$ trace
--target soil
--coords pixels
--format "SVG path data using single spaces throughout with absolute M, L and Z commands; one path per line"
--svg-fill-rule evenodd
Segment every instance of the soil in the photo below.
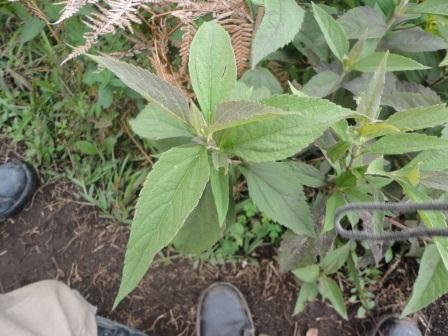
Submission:
M 125 245 L 129 228 L 101 219 L 95 209 L 72 198 L 73 191 L 68 184 L 48 185 L 37 192 L 31 204 L 17 217 L 0 225 L 0 292 L 6 292 L 43 279 L 57 279 L 80 291 L 89 302 L 98 306 L 99 314 L 133 326 L 152 335 L 194 335 L 196 305 L 201 292 L 215 281 L 228 281 L 236 285 L 245 295 L 252 310 L 258 333 L 268 335 L 304 335 L 309 328 L 319 328 L 319 335 L 355 335 L 357 330 L 340 319 L 328 305 L 319 301 L 309 305 L 307 311 L 296 318 L 291 317 L 298 287 L 292 277 L 279 274 L 275 264 L 272 260 L 261 260 L 259 266 L 241 263 L 218 266 L 205 264 L 193 265 L 192 261 L 166 251 L 158 258 L 137 290 L 114 311 L 111 310 L 113 298 L 118 288 Z
M 378 308 L 363 320 L 354 318 L 358 305 L 349 306 L 350 322 L 344 321 L 325 302 L 317 301 L 309 304 L 305 312 L 295 317 L 291 317 L 298 290 L 297 284 L 290 275 L 280 274 L 273 259 L 261 259 L 258 267 L 244 262 L 219 266 L 195 263 L 168 250 L 160 255 L 136 291 L 121 303 L 115 311 L 111 310 L 113 300 L 118 288 L 125 246 L 129 232 L 128 228 L 101 218 L 95 209 L 73 198 L 73 187 L 65 183 L 58 183 L 40 188 L 30 205 L 17 217 L 0 224 L 0 294 L 43 279 L 57 279 L 80 291 L 87 300 L 98 306 L 99 314 L 135 327 L 151 335 L 194 335 L 196 306 L 201 292 L 215 281 L 229 281 L 238 287 L 246 297 L 253 314 L 258 335 L 304 335 L 313 328 L 317 328 L 319 336 L 346 335 L 366 335 L 375 322 L 384 314 L 400 311 L 409 294 L 415 274 L 415 267 L 410 263 L 399 261 L 394 264 L 378 290 L 376 299 Z M 416 316 L 427 335 L 447 335 L 448 297 L 438 301 Z

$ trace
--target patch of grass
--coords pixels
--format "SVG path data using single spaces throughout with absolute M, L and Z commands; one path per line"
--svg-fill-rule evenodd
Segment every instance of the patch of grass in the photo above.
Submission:
M 23 157 L 38 168 L 43 184 L 56 179 L 67 178 L 78 186 L 78 196 L 101 209 L 104 214 L 122 223 L 130 222 L 133 203 L 141 183 L 152 165 L 144 157 L 128 134 L 126 125 L 128 117 L 136 112 L 140 102 L 130 90 L 126 89 L 120 81 L 113 78 L 109 72 L 97 72 L 96 67 L 85 59 L 72 61 L 64 66 L 59 65 L 68 47 L 56 41 L 47 29 L 41 29 L 31 41 L 22 42 L 23 23 L 13 12 L 4 10 L 0 14 L 0 23 L 5 29 L 0 32 L 0 42 L 3 51 L 0 60 L 0 143 L 13 142 L 25 148 Z M 118 35 L 116 48 L 122 48 L 126 41 Z M 76 27 L 72 27 L 69 31 L 72 36 L 76 36 Z

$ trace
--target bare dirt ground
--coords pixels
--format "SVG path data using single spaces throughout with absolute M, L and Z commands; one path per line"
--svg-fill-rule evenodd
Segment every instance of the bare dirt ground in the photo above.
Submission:
M 95 209 L 73 198 L 73 187 L 65 182 L 40 187 L 31 204 L 17 217 L 0 224 L 0 294 L 33 282 L 45 279 L 57 279 L 80 291 L 91 303 L 97 305 L 99 314 L 136 327 L 150 335 L 194 335 L 196 306 L 199 295 L 206 287 L 215 281 L 228 281 L 236 285 L 246 296 L 253 313 L 258 335 L 305 335 L 309 329 L 317 328 L 319 336 L 346 335 L 366 335 L 372 326 L 384 314 L 400 311 L 411 289 L 415 273 L 415 262 L 399 261 L 392 267 L 376 293 L 377 309 L 361 320 L 354 318 L 358 305 L 349 306 L 350 322 L 343 321 L 328 304 L 318 301 L 309 304 L 305 312 L 295 317 L 291 316 L 299 287 L 290 275 L 279 274 L 276 264 L 272 259 L 261 259 L 259 267 L 242 263 L 217 266 L 206 264 L 197 264 L 168 250 L 159 256 L 140 286 L 114 311 L 110 310 L 119 285 L 123 257 L 128 234 L 128 228 L 101 218 Z M 448 335 L 448 298 L 443 298 L 415 317 L 427 335 Z
M 354 334 L 353 328 L 340 320 L 330 307 L 320 301 L 312 304 L 306 312 L 297 318 L 291 316 L 298 287 L 291 277 L 279 274 L 274 261 L 262 260 L 260 266 L 235 264 L 217 267 L 203 263 L 195 268 L 190 260 L 175 255 L 170 256 L 168 251 L 159 257 L 137 290 L 114 311 L 110 309 L 118 288 L 125 245 L 129 229 L 100 218 L 94 209 L 70 198 L 71 188 L 67 183 L 45 186 L 36 195 L 31 205 L 19 216 L 0 225 L 0 267 L 1 271 L 0 286 L 1 292 L 6 292 L 43 279 L 58 279 L 77 289 L 93 304 L 97 304 L 100 314 L 134 326 L 152 335 L 194 335 L 195 310 L 199 294 L 214 281 L 228 281 L 238 286 L 247 297 L 259 332 L 268 335 L 300 335 L 312 327 L 319 327 L 319 335 Z

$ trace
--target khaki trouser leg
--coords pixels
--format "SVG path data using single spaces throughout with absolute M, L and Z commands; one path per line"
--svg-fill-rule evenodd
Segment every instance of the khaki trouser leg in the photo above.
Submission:
M 53 280 L 48 280 L 32 284 L 5 294 L 0 294 L 0 336 L 97 336 L 97 328 L 95 318 L 96 312 L 96 308 L 88 303 L 77 291 L 71 289 L 63 283 Z

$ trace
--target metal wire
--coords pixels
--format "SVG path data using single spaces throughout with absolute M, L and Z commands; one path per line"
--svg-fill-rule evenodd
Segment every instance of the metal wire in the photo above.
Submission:
M 448 228 L 432 229 L 418 228 L 420 229 L 411 229 L 403 231 L 399 231 L 379 233 L 372 233 L 365 231 L 344 229 L 341 224 L 341 221 L 346 214 L 350 212 L 365 211 L 396 211 L 400 213 L 407 213 L 419 211 L 448 211 L 448 202 L 410 203 L 399 202 L 395 203 L 371 202 L 366 202 L 364 203 L 352 203 L 337 209 L 334 218 L 334 225 L 338 234 L 347 239 L 356 240 L 381 241 L 404 241 L 412 238 L 435 237 L 448 237 Z

